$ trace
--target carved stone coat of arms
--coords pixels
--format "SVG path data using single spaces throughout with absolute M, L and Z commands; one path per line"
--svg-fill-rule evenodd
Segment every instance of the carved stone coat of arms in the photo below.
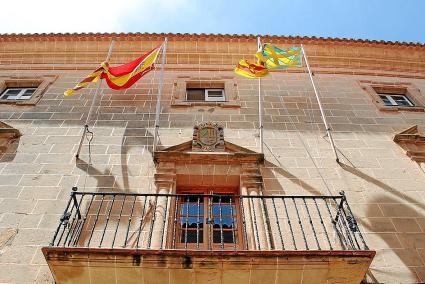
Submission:
M 224 133 L 223 128 L 216 123 L 212 122 L 203 122 L 194 126 L 192 146 L 192 151 L 224 151 Z

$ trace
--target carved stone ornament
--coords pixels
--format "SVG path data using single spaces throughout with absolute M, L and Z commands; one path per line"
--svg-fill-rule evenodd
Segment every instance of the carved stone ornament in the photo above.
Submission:
M 212 122 L 203 122 L 194 126 L 192 146 L 192 151 L 204 151 L 208 152 L 217 151 L 224 151 L 224 133 L 223 128 L 216 123 Z

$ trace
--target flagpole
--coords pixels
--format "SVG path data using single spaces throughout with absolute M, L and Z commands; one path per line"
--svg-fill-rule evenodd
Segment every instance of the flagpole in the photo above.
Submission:
M 330 140 L 331 145 L 334 153 L 335 158 L 337 163 L 339 163 L 339 159 L 338 155 L 332 135 L 331 130 L 331 129 L 328 124 L 326 118 L 321 102 L 318 92 L 315 85 L 308 61 L 307 55 L 304 49 L 303 44 L 301 44 L 301 48 L 304 55 L 304 57 L 309 75 L 315 94 L 319 107 L 322 119 L 326 129 L 327 134 Z
M 263 153 L 264 153 L 264 149 L 263 132 L 263 110 L 261 92 L 261 78 L 258 78 L 258 98 L 259 118 L 259 128 L 260 148 L 260 152 Z M 260 37 L 257 37 L 257 40 L 258 50 L 261 50 L 261 44 Z
M 166 37 L 165 39 L 162 48 L 162 57 L 161 64 L 160 79 L 157 98 L 156 106 L 155 123 L 154 128 L 155 126 L 154 132 L 153 149 L 154 153 L 156 151 L 158 139 L 159 123 L 160 114 L 161 108 L 161 98 L 163 90 L 164 72 L 164 68 L 166 61 L 166 51 L 168 39 Z
M 85 122 L 84 129 L 79 145 L 76 155 L 77 160 L 78 159 L 82 146 L 84 139 L 86 135 L 89 131 L 89 128 L 88 123 L 92 113 L 97 96 L 101 89 L 102 81 L 104 80 L 100 79 L 99 79 L 95 93 L 93 97 L 89 111 Z M 108 62 L 110 58 L 115 42 L 115 40 L 112 40 L 110 44 L 108 53 L 105 61 Z

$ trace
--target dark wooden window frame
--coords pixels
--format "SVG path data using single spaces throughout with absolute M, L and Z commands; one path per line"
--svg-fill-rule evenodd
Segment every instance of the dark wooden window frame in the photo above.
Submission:
M 177 194 L 207 195 L 212 193 L 220 195 L 234 195 L 236 199 L 232 200 L 232 204 L 234 203 L 235 208 L 236 222 L 235 237 L 236 247 L 234 243 L 223 243 L 211 242 L 213 231 L 218 229 L 214 229 L 212 224 L 208 222 L 207 218 L 211 217 L 209 210 L 211 209 L 210 205 L 211 197 L 204 197 L 203 227 L 203 242 L 199 244 L 199 248 L 197 243 L 189 243 L 185 244 L 182 240 L 180 233 L 180 230 L 184 230 L 179 224 L 180 217 L 184 218 L 186 216 L 180 216 L 180 204 L 185 204 L 181 198 L 176 206 L 176 200 L 173 201 L 171 216 L 177 216 L 177 222 L 175 227 L 174 217 L 169 219 L 169 227 L 172 233 L 169 234 L 168 239 L 171 248 L 173 244 L 173 234 L 175 234 L 175 249 L 204 250 L 239 250 L 243 248 L 242 226 L 243 226 L 240 213 L 239 188 L 231 187 L 205 187 L 195 186 L 193 187 L 179 187 L 177 190 Z M 178 212 L 175 214 L 176 207 Z

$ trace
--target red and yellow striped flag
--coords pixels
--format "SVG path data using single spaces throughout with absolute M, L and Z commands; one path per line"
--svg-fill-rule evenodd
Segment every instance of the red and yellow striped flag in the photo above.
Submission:
M 73 94 L 76 91 L 86 87 L 87 86 L 91 83 L 97 82 L 100 79 L 103 72 L 103 68 L 101 67 L 97 69 L 74 87 L 73 89 L 70 89 L 64 92 L 65 97 L 66 96 L 69 96 Z
M 70 96 L 76 91 L 85 87 L 91 83 L 96 82 L 100 79 L 105 79 L 109 87 L 116 90 L 126 89 L 130 87 L 143 76 L 155 68 L 154 64 L 162 46 L 162 44 L 142 56 L 131 62 L 117 67 L 110 67 L 108 62 L 101 63 L 101 67 L 97 69 L 74 87 L 64 92 L 64 96 Z
M 262 64 L 256 63 L 252 63 L 248 61 L 243 59 L 244 60 L 240 60 L 237 66 L 234 71 L 236 74 L 249 78 L 260 78 L 265 76 L 268 75 L 268 69 L 264 66 Z

